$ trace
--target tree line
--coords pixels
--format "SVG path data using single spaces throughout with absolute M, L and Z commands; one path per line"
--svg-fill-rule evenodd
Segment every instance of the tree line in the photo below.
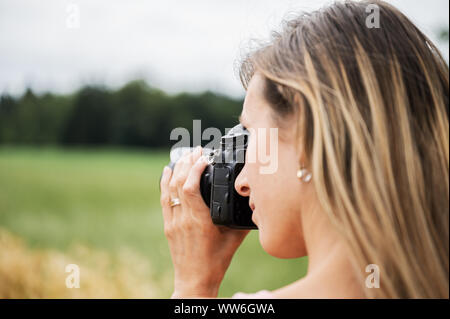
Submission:
M 38 95 L 28 88 L 22 96 L 16 97 L 6 94 L 0 96 L 0 144 L 56 145 L 73 146 L 126 146 L 156 148 L 172 146 L 176 141 L 170 141 L 170 132 L 177 127 L 183 127 L 192 132 L 193 119 L 201 119 L 202 128 L 215 127 L 222 131 L 235 125 L 242 108 L 243 101 L 207 91 L 199 94 L 185 93 L 170 95 L 158 89 L 151 87 L 144 81 L 138 80 L 129 83 L 119 89 L 115 90 L 100 86 L 85 86 L 73 94 L 61 95 L 49 93 Z

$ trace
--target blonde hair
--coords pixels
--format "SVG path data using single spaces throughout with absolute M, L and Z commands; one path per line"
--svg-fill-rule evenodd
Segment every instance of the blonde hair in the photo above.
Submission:
M 449 298 L 449 187 L 448 66 L 435 46 L 412 22 L 394 7 L 382 1 L 346 1 L 336 3 L 312 13 L 304 13 L 286 22 L 282 31 L 274 34 L 270 42 L 253 51 L 245 58 L 240 67 L 240 77 L 245 88 L 256 71 L 266 78 L 265 95 L 272 107 L 278 123 L 282 126 L 284 117 L 295 115 L 298 119 L 298 140 L 312 170 L 314 185 L 324 211 L 349 244 L 364 288 L 367 264 L 375 264 L 380 267 L 380 289 L 364 289 L 367 297 L 388 298 Z M 367 18 L 366 7 L 371 4 L 378 5 L 380 14 L 380 28 L 368 28 L 365 23 Z

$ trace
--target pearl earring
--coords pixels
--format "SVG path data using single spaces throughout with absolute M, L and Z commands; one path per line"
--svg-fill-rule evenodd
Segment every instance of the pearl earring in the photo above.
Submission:
M 307 169 L 303 167 L 303 164 L 300 169 L 297 172 L 297 177 L 302 181 L 306 183 L 310 182 L 311 178 L 312 180 L 312 176 L 311 174 Z

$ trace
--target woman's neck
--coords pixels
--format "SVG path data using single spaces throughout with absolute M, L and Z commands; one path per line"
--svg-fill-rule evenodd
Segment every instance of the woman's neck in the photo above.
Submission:
M 356 271 L 351 261 L 350 252 L 346 247 L 343 240 L 337 233 L 323 212 L 314 211 L 308 216 L 304 216 L 302 221 L 304 237 L 308 256 L 308 272 L 305 277 L 287 286 L 273 292 L 278 298 L 364 298 L 362 279 L 356 276 Z

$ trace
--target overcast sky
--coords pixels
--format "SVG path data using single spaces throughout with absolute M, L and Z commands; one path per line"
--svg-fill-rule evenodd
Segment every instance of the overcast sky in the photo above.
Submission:
M 331 1 L 317 0 L 229 0 L 225 1 L 201 0 L 178 1 L 170 0 L 159 1 L 143 0 L 0 0 L 0 93 L 20 94 L 28 86 L 40 92 L 48 90 L 61 93 L 71 92 L 84 84 L 103 83 L 116 88 L 130 80 L 138 78 L 146 79 L 150 84 L 172 93 L 182 91 L 196 92 L 208 89 L 233 96 L 243 96 L 244 92 L 235 73 L 234 65 L 251 38 L 267 38 L 270 30 L 278 28 L 283 17 L 290 12 L 315 9 Z M 449 0 L 391 0 L 399 8 L 417 24 L 426 34 L 435 39 L 436 30 L 449 24 Z M 441 45 L 448 60 L 448 47 Z

